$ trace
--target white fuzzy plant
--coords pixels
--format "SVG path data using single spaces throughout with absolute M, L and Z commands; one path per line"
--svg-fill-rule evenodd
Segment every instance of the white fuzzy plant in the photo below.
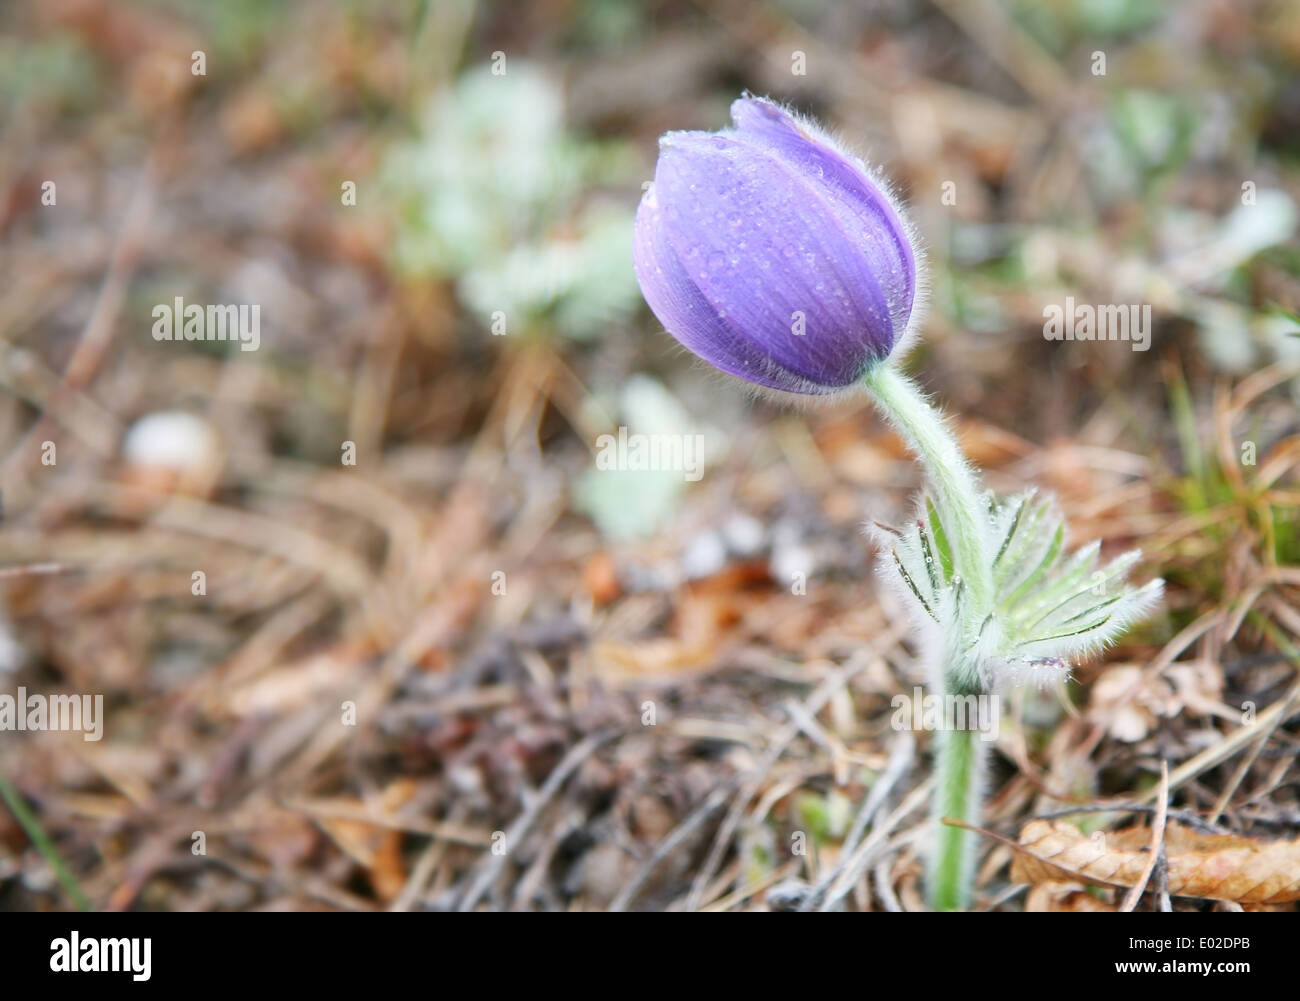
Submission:
M 1068 554 L 1065 524 L 1054 501 L 1032 490 L 1004 500 L 984 490 L 940 417 L 912 382 L 889 364 L 881 364 L 865 380 L 877 405 L 920 457 L 929 475 L 931 496 L 923 496 L 913 525 L 901 532 L 874 525 L 871 531 L 883 554 L 879 574 L 902 599 L 917 629 L 931 689 L 942 696 L 998 696 L 1009 688 L 1028 683 L 1043 687 L 1067 677 L 1071 664 L 1096 654 L 1149 612 L 1160 599 L 1164 583 L 1158 579 L 1136 588 L 1124 583 L 1141 554 L 1134 550 L 1100 566 L 1100 545 L 1093 541 Z M 948 817 L 970 825 L 978 824 L 987 742 L 973 729 L 941 729 L 937 735 L 937 787 L 933 802 L 934 841 L 929 857 L 929 896 L 935 909 L 955 910 L 969 907 L 973 879 L 973 834 L 943 820 Z

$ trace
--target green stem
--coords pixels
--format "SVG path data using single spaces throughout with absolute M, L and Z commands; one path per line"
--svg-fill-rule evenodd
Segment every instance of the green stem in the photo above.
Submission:
M 952 542 L 955 566 L 965 584 L 975 613 L 981 617 L 991 610 L 993 602 L 992 563 L 988 548 L 988 534 L 981 522 L 987 518 L 982 491 L 973 472 L 939 412 L 927 401 L 918 386 L 886 361 L 872 366 L 863 379 L 881 412 L 922 461 L 936 494 L 936 505 L 943 528 Z
M 985 752 L 984 740 L 976 729 L 940 731 L 938 735 L 938 783 L 933 804 L 933 834 L 935 841 L 930 863 L 928 886 L 931 907 L 938 911 L 966 910 L 970 905 L 973 877 L 974 833 L 942 821 L 946 816 L 973 825 L 979 822 L 979 787 Z
M 977 478 L 939 412 L 927 400 L 917 385 L 886 362 L 875 365 L 863 378 L 877 406 L 925 466 L 935 497 L 935 507 L 952 551 L 954 568 L 961 578 L 967 598 L 960 621 L 952 626 L 957 634 L 943 637 L 949 653 L 934 681 L 946 696 L 982 695 L 977 682 L 978 672 L 962 651 L 993 609 L 994 595 L 987 503 Z M 980 782 L 986 751 L 980 730 L 973 727 L 965 730 L 941 730 L 937 735 L 936 763 L 937 785 L 932 807 L 934 845 L 929 862 L 928 889 L 932 908 L 942 911 L 963 910 L 970 906 L 973 881 L 974 833 L 942 822 L 945 817 L 973 825 L 979 822 Z

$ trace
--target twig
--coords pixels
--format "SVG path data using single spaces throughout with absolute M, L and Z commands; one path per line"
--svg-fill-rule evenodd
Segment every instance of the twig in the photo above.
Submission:
M 872 819 L 896 784 L 909 770 L 914 757 L 915 741 L 911 734 L 903 731 L 894 745 L 884 771 L 872 785 L 844 841 L 840 864 L 822 876 L 800 906 L 800 911 L 809 911 L 816 907 L 834 880 L 843 872 Z
M 582 829 L 586 812 L 583 807 L 570 805 L 568 812 L 561 822 L 551 827 L 545 834 L 545 841 L 525 873 L 515 882 L 510 907 L 511 911 L 522 911 L 528 908 L 532 900 L 538 897 L 543 882 L 551 868 L 560 845 L 573 831 Z
M 1230 758 L 1260 733 L 1269 730 L 1278 722 L 1283 722 L 1290 714 L 1290 707 L 1300 689 L 1299 681 L 1285 698 L 1275 703 L 1256 717 L 1255 721 L 1225 738 L 1223 742 L 1207 749 L 1184 763 L 1170 775 L 1169 786 L 1171 791 L 1211 768 Z M 1158 790 L 1154 789 L 1140 799 L 1143 803 L 1158 795 Z
M 1300 686 L 1293 686 L 1288 695 L 1281 711 L 1261 735 L 1251 751 L 1243 760 L 1216 802 L 1209 819 L 1210 824 L 1216 821 L 1226 808 L 1228 803 L 1276 729 L 1288 714 L 1290 709 L 1300 694 Z
M 912 791 L 880 825 L 873 829 L 871 834 L 854 853 L 836 883 L 832 887 L 818 910 L 827 912 L 856 885 L 872 860 L 874 851 L 881 846 L 887 836 L 902 819 L 927 802 L 934 784 L 933 775 Z
M 409 912 L 423 892 L 438 865 L 442 860 L 447 850 L 447 843 L 432 838 L 415 865 L 402 889 L 389 906 L 389 912 Z
M 1156 882 L 1156 893 L 1159 910 L 1163 912 L 1172 912 L 1172 906 L 1168 883 L 1168 869 L 1165 843 L 1161 842 L 1154 874 L 1154 878 Z
M 1163 855 L 1169 791 L 1169 776 L 1167 762 L 1161 759 L 1161 779 L 1158 789 L 1159 798 L 1156 816 L 1152 831 L 1152 842 L 1150 856 L 1141 876 L 1129 890 L 1119 908 L 1120 912 L 1131 912 L 1136 908 L 1156 866 Z
M 645 882 L 665 859 L 671 855 L 686 839 L 725 803 L 734 790 L 735 779 L 716 789 L 662 840 L 625 886 L 620 891 L 607 909 L 612 912 L 621 912 L 630 904 Z
M 532 826 L 542 810 L 556 794 L 568 778 L 590 755 L 618 735 L 618 730 L 606 729 L 591 734 L 579 743 L 573 746 L 548 777 L 540 789 L 504 834 L 507 848 L 519 844 Z M 508 853 L 489 855 L 458 905 L 457 911 L 470 911 L 499 876 L 509 856 Z
M 801 730 L 800 724 L 796 721 L 785 726 L 779 733 L 761 760 L 748 777 L 719 829 L 705 863 L 695 878 L 685 904 L 685 911 L 697 910 L 705 889 L 717 870 L 745 811 L 745 807 L 761 785 L 767 774 Z M 804 711 L 814 716 L 836 691 L 864 668 L 865 664 L 856 662 L 826 678 L 813 692 L 803 704 Z
M 1132 813 L 1151 815 L 1158 812 L 1158 808 L 1144 805 L 1119 803 L 1111 805 L 1080 806 L 1038 815 L 1030 819 L 1050 820 L 1081 813 L 1113 812 L 1118 813 Z M 1169 818 L 1202 833 L 1214 835 L 1228 835 L 1234 833 L 1219 825 L 1206 822 L 1203 818 L 1192 812 L 1179 810 L 1168 810 L 1167 814 Z
M 980 912 L 993 912 L 1000 906 L 1019 894 L 1026 891 L 1029 887 L 1029 884 L 1012 884 L 988 901 L 984 906 L 980 908 Z
M 125 300 L 128 286 L 140 255 L 142 234 L 151 218 L 159 147 L 155 144 L 136 181 L 91 314 L 69 359 L 59 386 L 38 419 L 0 464 L 0 482 L 6 482 L 23 458 L 48 432 L 49 427 L 60 420 L 58 414 L 67 399 L 83 390 L 91 381 L 107 353 Z M 111 448 L 111 441 L 101 441 L 98 446 L 104 450 Z
M 877 896 L 887 912 L 900 913 L 904 910 L 893 889 L 891 881 L 891 873 L 892 863 L 889 858 L 883 858 L 878 862 L 873 871 L 873 882 Z
M 444 842 L 480 847 L 490 844 L 491 836 L 489 832 L 456 824 L 433 822 L 383 813 L 368 809 L 301 797 L 287 797 L 280 800 L 280 805 L 290 812 L 303 814 L 314 819 L 335 819 L 429 837 Z
M 30 574 L 50 574 L 63 572 L 66 568 L 61 564 L 56 562 L 36 563 L 22 565 L 0 567 L 0 578 L 22 576 Z
M 1231 798 L 1267 743 L 1276 729 L 1287 716 L 1300 693 L 1300 682 L 1290 689 L 1280 710 L 1260 736 L 1250 754 L 1245 757 L 1216 802 L 1210 818 L 1211 824 L 1222 814 Z M 1292 663 L 1300 664 L 1300 656 L 1294 647 L 1278 629 L 1267 630 Z
M 710 904 L 703 910 L 707 912 L 724 912 L 780 882 L 787 877 L 796 864 L 791 862 L 753 883 L 743 886 L 728 896 Z

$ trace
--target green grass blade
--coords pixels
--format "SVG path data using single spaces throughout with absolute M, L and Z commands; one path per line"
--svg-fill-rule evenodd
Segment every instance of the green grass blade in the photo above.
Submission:
M 90 902 L 56 847 L 44 830 L 35 815 L 17 790 L 4 774 L 0 772 L 0 796 L 40 854 L 46 859 L 61 886 L 76 908 L 82 912 L 93 910 Z

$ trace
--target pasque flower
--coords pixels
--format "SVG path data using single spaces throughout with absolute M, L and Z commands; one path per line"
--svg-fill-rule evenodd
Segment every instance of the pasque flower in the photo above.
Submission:
M 1133 552 L 1100 566 L 1095 542 L 1067 554 L 1065 525 L 1051 500 L 1030 493 L 999 500 L 984 489 L 943 419 L 915 384 L 894 367 L 916 322 L 920 269 L 911 230 L 884 183 L 812 125 L 768 101 L 747 96 L 732 104 L 733 128 L 716 133 L 678 132 L 663 136 L 655 178 L 638 209 L 634 249 L 637 276 L 646 300 L 665 327 L 687 348 L 723 371 L 776 391 L 822 395 L 862 386 L 925 466 L 929 488 L 910 527 L 874 533 L 885 554 L 881 572 L 902 598 L 916 625 L 932 689 L 947 696 L 993 695 L 1015 684 L 1053 682 L 1066 675 L 1070 658 L 1089 657 L 1150 611 L 1162 593 L 1160 580 L 1132 589 L 1124 580 L 1140 554 Z M 938 910 L 968 906 L 973 878 L 973 838 L 969 831 L 944 819 L 977 824 L 985 743 L 971 730 L 947 730 L 937 734 L 933 837 L 928 878 L 931 903 Z
M 657 317 L 681 343 L 719 369 L 770 389 L 803 394 L 830 394 L 856 385 L 870 365 L 888 356 L 909 331 L 916 302 L 918 268 L 908 227 L 884 184 L 816 128 L 769 101 L 745 95 L 731 106 L 734 128 L 715 133 L 671 132 L 663 136 L 653 185 L 646 191 L 637 213 L 634 258 L 643 294 Z

